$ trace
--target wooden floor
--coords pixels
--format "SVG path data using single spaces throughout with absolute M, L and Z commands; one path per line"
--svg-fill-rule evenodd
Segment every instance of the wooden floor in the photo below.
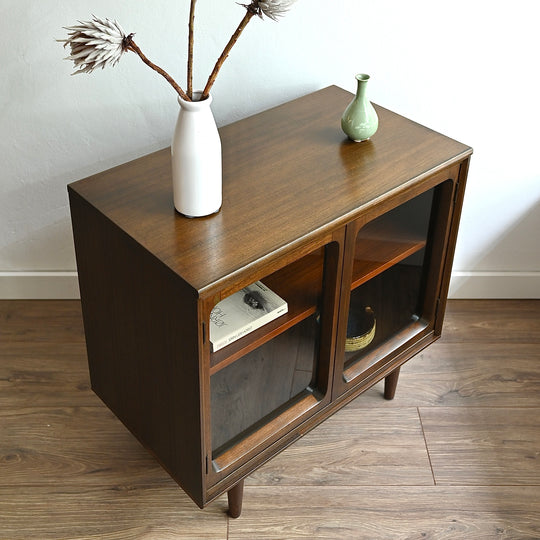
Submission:
M 0 536 L 1 540 L 36 539 L 233 539 L 413 539 L 540 538 L 540 301 L 452 301 L 449 305 L 443 338 L 403 367 L 394 402 L 383 401 L 381 385 L 374 387 L 246 480 L 243 515 L 237 520 L 227 518 L 224 496 L 203 511 L 198 509 L 89 389 L 80 307 L 77 301 L 0 301 Z

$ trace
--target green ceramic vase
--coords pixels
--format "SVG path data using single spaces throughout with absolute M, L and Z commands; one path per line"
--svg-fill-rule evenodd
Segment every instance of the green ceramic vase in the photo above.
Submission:
M 367 98 L 366 89 L 370 76 L 366 74 L 356 74 L 357 84 L 357 89 L 356 96 L 348 106 L 344 112 L 341 119 L 341 125 L 344 132 L 350 139 L 356 142 L 364 141 L 370 138 L 378 129 L 378 116 L 372 104 Z

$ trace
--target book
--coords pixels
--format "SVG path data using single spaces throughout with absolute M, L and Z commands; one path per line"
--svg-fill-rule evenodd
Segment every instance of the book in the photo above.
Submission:
M 213 353 L 282 315 L 288 312 L 288 303 L 261 282 L 257 281 L 224 299 L 213 308 L 210 315 L 210 340 Z

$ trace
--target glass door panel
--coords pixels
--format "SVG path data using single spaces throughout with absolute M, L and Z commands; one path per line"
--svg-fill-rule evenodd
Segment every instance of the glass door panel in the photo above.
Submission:
M 261 420 L 267 420 L 273 415 L 279 415 L 282 407 L 294 404 L 295 399 L 306 396 L 318 391 L 314 377 L 316 373 L 317 345 L 319 330 L 315 315 L 312 315 L 215 374 L 211 377 L 212 443 L 212 451 L 217 454 L 247 435 L 250 429 L 256 429 Z
M 347 330 L 343 345 L 338 348 L 342 357 L 343 367 L 342 376 L 344 383 L 353 383 L 378 369 L 381 360 L 388 361 L 392 354 L 428 326 L 429 322 L 424 319 L 424 301 L 430 262 L 430 251 L 437 218 L 436 208 L 440 197 L 434 188 L 371 221 L 359 230 L 355 241 L 351 285 L 348 301 Z
M 242 458 L 256 446 L 267 443 L 268 436 L 308 416 L 329 400 L 330 342 L 337 309 L 334 295 L 327 292 L 336 290 L 336 280 L 340 249 L 337 242 L 333 242 L 259 280 L 287 302 L 287 312 L 212 353 L 210 358 L 211 420 L 211 446 L 214 471 L 218 472 Z

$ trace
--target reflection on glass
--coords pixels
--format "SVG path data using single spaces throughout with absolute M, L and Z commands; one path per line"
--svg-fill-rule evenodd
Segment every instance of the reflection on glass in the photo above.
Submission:
M 280 412 L 280 408 L 309 389 L 315 374 L 316 348 L 318 325 L 315 316 L 311 316 L 215 374 L 211 377 L 212 445 L 214 451 L 225 445 L 228 446 L 256 427 L 260 421 Z
M 432 189 L 367 224 L 360 230 L 357 238 L 350 298 L 349 315 L 344 363 L 346 381 L 348 367 L 358 367 L 366 357 L 365 368 L 370 367 L 377 359 L 369 355 L 380 348 L 382 357 L 385 342 L 398 335 L 420 319 L 422 315 L 421 287 L 427 267 L 426 247 L 428 242 L 433 196 Z M 354 375 L 358 375 L 358 369 L 354 369 Z
M 327 385 L 327 381 L 318 383 L 318 373 L 321 324 L 319 317 L 323 293 L 323 277 L 328 248 L 337 251 L 335 244 L 330 244 L 325 248 L 318 249 L 267 276 L 259 280 L 288 303 L 288 312 L 212 354 L 210 359 L 211 371 L 210 383 L 211 391 L 211 443 L 214 456 L 219 456 L 262 426 L 310 395 L 319 400 L 325 391 L 319 385 Z

